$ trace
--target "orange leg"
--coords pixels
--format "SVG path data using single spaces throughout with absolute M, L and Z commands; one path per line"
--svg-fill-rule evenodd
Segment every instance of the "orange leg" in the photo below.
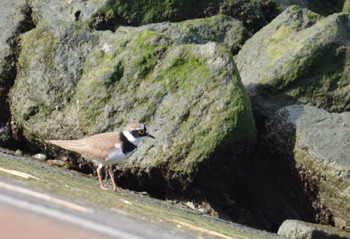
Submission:
M 105 189 L 103 190 L 107 190 L 108 189 L 104 187 L 104 183 L 103 182 L 101 173 L 103 166 L 102 164 L 99 164 L 97 169 L 97 173 L 100 186 L 100 188 Z
M 113 191 L 118 192 L 117 186 L 115 180 L 112 168 L 112 166 L 109 166 L 108 168 L 108 172 L 110 176 L 112 183 L 113 187 Z

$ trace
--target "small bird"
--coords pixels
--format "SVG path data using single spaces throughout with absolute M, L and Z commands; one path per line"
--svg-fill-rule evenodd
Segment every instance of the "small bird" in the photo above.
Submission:
M 138 144 L 147 137 L 156 138 L 148 133 L 146 126 L 141 123 L 132 123 L 127 125 L 123 131 L 119 132 L 111 132 L 103 133 L 75 140 L 48 140 L 44 142 L 56 145 L 67 150 L 76 152 L 82 155 L 83 157 L 93 161 L 98 161 L 98 166 L 97 171 L 100 188 L 105 189 L 102 178 L 101 173 L 103 167 L 108 165 L 108 171 L 113 185 L 113 189 L 116 193 L 118 190 L 115 181 L 112 169 L 112 165 L 118 162 L 125 161 L 132 152 L 137 148 Z

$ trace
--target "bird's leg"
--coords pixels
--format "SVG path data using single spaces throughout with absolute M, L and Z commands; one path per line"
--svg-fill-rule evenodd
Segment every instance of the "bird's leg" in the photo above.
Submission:
M 112 166 L 109 166 L 108 168 L 108 172 L 110 176 L 112 183 L 113 187 L 113 191 L 118 192 L 117 186 L 115 180 L 113 172 Z
M 101 173 L 103 166 L 102 164 L 99 164 L 97 169 L 97 173 L 100 186 L 100 188 L 105 189 L 103 190 L 107 190 L 108 189 L 104 187 L 104 183 L 103 182 Z

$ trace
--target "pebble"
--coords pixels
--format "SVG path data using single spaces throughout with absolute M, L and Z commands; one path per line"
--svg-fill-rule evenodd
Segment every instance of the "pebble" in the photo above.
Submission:
M 47 160 L 47 156 L 45 154 L 39 153 L 32 156 L 35 158 L 43 161 Z

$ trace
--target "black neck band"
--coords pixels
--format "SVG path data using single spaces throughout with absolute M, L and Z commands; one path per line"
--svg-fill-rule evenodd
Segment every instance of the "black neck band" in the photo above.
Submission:
M 134 150 L 137 146 L 130 142 L 127 138 L 123 133 L 124 132 L 120 132 L 120 138 L 122 145 L 121 143 L 122 147 L 122 151 L 125 155 L 126 154 Z

